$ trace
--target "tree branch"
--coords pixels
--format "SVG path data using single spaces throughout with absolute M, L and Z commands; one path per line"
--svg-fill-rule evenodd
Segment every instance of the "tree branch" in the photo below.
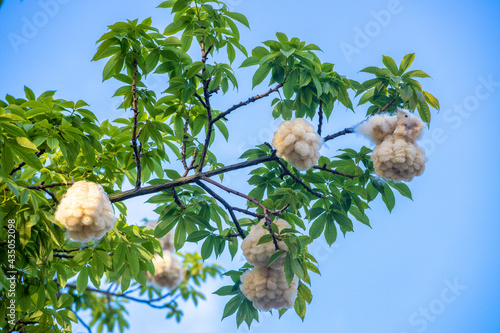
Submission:
M 321 136 L 323 120 L 323 109 L 322 107 L 323 103 L 324 102 L 320 101 L 319 106 L 319 113 L 318 111 L 319 121 L 318 128 L 317 132 L 319 136 Z
M 172 188 L 171 191 L 172 194 L 174 198 L 175 203 L 183 210 L 187 209 L 186 208 L 181 202 L 179 198 L 175 189 L 176 188 Z
M 347 128 L 346 128 L 343 130 L 333 134 L 327 136 L 323 139 L 324 141 L 325 142 L 336 138 L 340 136 L 352 133 L 356 132 L 355 131 L 355 126 Z
M 295 181 L 301 185 L 310 193 L 315 196 L 319 198 L 322 198 L 322 195 L 313 190 L 312 188 L 307 185 L 299 178 L 292 173 L 281 160 L 277 160 L 284 172 L 288 175 Z
M 89 325 L 84 322 L 81 317 L 79 317 L 76 311 L 74 313 L 81 325 L 85 327 L 89 333 L 93 333 L 92 332 L 90 328 Z
M 327 136 L 323 139 L 324 141 L 325 142 L 347 134 L 354 133 L 356 128 L 362 123 L 371 117 L 371 115 L 359 123 L 350 127 L 346 128 L 343 130 L 333 134 Z M 378 114 L 384 112 L 397 101 L 395 97 L 394 99 L 390 100 L 386 105 L 378 110 L 375 114 Z
M 323 166 L 313 166 L 314 170 L 315 169 L 326 171 L 335 174 L 339 175 L 353 179 L 354 178 L 359 176 L 348 174 L 343 173 L 336 170 L 330 169 L 326 167 L 326 164 L 321 165 Z
M 9 174 L 9 175 L 13 175 L 16 171 L 20 170 L 26 163 L 25 162 L 21 162 L 18 166 L 14 167 L 10 173 Z M 39 158 L 44 152 L 45 154 L 45 149 L 41 149 L 35 155 Z
M 195 165 L 194 163 L 195 163 L 198 151 L 196 150 L 194 150 L 192 160 L 190 165 L 185 171 L 182 177 L 186 177 L 190 170 L 192 170 L 198 167 L 198 164 Z
M 56 204 L 59 204 L 59 201 L 54 193 L 50 191 L 45 188 L 43 188 L 42 191 L 46 192 L 52 199 Z
M 207 192 L 207 193 L 213 197 L 223 205 L 228 211 L 235 225 L 239 235 L 240 235 L 243 240 L 246 236 L 237 219 L 235 215 L 232 207 L 221 197 L 207 186 L 200 181 L 198 181 L 195 183 Z
M 67 182 L 58 183 L 48 184 L 43 184 L 30 186 L 26 186 L 27 189 L 42 190 L 55 187 L 70 186 L 74 184 L 74 182 L 73 181 L 69 181 Z
M 80 248 L 68 249 L 53 249 L 53 252 L 65 253 L 69 253 L 83 250 L 91 247 L 89 246 L 84 246 Z
M 264 210 L 265 212 L 269 209 L 257 200 L 245 194 L 232 189 L 225 186 L 209 178 L 204 175 L 201 175 L 201 179 L 213 185 L 214 185 L 227 192 L 241 197 L 253 203 Z
M 134 71 L 132 77 L 132 109 L 134 113 L 133 118 L 132 141 L 132 145 L 134 156 L 134 161 L 137 167 L 137 176 L 135 188 L 141 188 L 141 171 L 140 152 L 140 148 L 138 148 L 138 144 L 137 125 L 139 112 L 138 108 L 137 87 L 137 80 L 138 66 L 137 59 L 134 59 L 133 63 Z
M 384 112 L 391 106 L 396 102 L 396 98 L 395 98 L 391 100 L 383 107 L 381 108 L 377 111 L 377 114 Z
M 188 167 L 186 161 L 186 150 L 188 137 L 187 133 L 188 129 L 189 121 L 187 118 L 184 125 L 184 131 L 182 147 L 182 163 L 185 169 L 185 171 L 188 171 Z
M 97 289 L 90 287 L 86 287 L 86 291 L 98 293 L 108 296 L 113 297 L 119 297 L 127 299 L 133 301 L 141 303 L 147 304 L 151 307 L 159 309 L 168 308 L 175 309 L 172 305 L 167 303 L 162 306 L 152 304 L 161 301 L 170 295 L 169 293 L 154 299 L 146 300 L 133 297 L 127 295 L 122 293 L 115 293 L 108 291 Z M 66 287 L 76 289 L 76 284 L 66 284 Z
M 38 322 L 37 321 L 23 320 L 18 320 L 17 319 L 16 324 L 13 328 L 6 331 L 6 333 L 17 332 L 24 332 L 24 325 L 31 325 L 38 324 Z
M 243 102 L 234 105 L 225 111 L 216 116 L 213 120 L 214 123 L 219 120 L 225 117 L 230 113 L 235 110 L 241 107 L 249 104 L 263 98 L 268 96 L 272 93 L 278 91 L 283 85 L 283 83 L 280 83 L 265 93 L 258 95 L 254 96 Z
M 209 89 L 210 79 L 203 80 L 204 102 L 204 106 L 207 112 L 208 124 L 207 132 L 200 158 L 200 162 L 197 171 L 201 172 L 203 168 L 208 150 L 213 129 L 212 112 L 210 101 L 210 94 Z M 205 50 L 204 35 L 202 35 L 200 43 L 201 47 L 202 59 L 203 64 L 205 65 L 207 59 L 207 54 L 211 51 L 212 47 L 211 45 L 206 52 Z M 202 71 L 204 74 L 206 70 L 206 66 L 204 66 Z M 198 99 L 201 101 L 201 98 Z
M 195 182 L 203 176 L 210 177 L 220 174 L 253 166 L 266 162 L 276 160 L 279 158 L 274 154 L 258 158 L 254 160 L 238 163 L 213 170 L 189 176 L 179 178 L 175 180 L 167 182 L 134 189 L 113 194 L 109 196 L 111 202 L 113 203 L 140 196 L 155 193 Z

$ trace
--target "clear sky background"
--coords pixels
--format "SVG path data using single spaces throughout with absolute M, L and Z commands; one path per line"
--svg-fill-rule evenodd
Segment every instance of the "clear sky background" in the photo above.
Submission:
M 280 31 L 318 45 L 322 48 L 321 60 L 335 63 L 337 72 L 359 81 L 365 81 L 370 76 L 357 71 L 369 65 L 382 66 L 381 55 L 389 55 L 399 62 L 406 53 L 416 52 L 416 58 L 411 69 L 422 69 L 433 77 L 421 81 L 425 89 L 440 99 L 442 110 L 433 114 L 433 120 L 421 143 L 425 148 L 429 159 L 424 175 L 411 181 L 414 201 L 398 196 L 395 210 L 390 215 L 381 200 L 374 203 L 369 213 L 373 229 L 357 223 L 354 232 L 340 238 L 330 249 L 322 239 L 312 247 L 313 254 L 319 259 L 322 276 L 313 276 L 312 290 L 314 297 L 303 323 L 290 311 L 281 320 L 262 313 L 261 323 L 251 328 L 253 332 L 279 332 L 329 331 L 343 333 L 500 332 L 500 261 L 500 221 L 498 217 L 499 143 L 500 68 L 498 62 L 500 35 L 500 1 L 410 1 L 361 0 L 357 1 L 230 0 L 231 9 L 246 14 L 251 24 L 251 31 L 242 28 L 242 42 L 251 49 Z M 95 42 L 106 30 L 107 25 L 127 19 L 153 17 L 153 24 L 162 29 L 171 21 L 168 10 L 154 9 L 160 1 L 92 0 L 29 1 L 6 0 L 0 11 L 0 99 L 7 93 L 22 97 L 24 84 L 31 87 L 37 95 L 46 90 L 58 90 L 57 96 L 71 100 L 84 99 L 101 120 L 119 118 L 124 111 L 116 111 L 117 101 L 110 98 L 118 85 L 110 81 L 101 84 L 103 62 L 89 62 L 96 49 Z M 218 279 L 207 284 L 205 289 L 208 299 L 196 308 L 187 304 L 181 325 L 165 318 L 165 312 L 134 304 L 129 307 L 131 332 L 167 331 L 174 332 L 236 332 L 234 317 L 220 321 L 224 304 L 228 299 L 210 294 L 229 280 Z M 214 149 L 224 163 L 234 162 L 242 151 L 269 139 L 279 123 L 272 120 L 269 98 L 235 112 L 229 118 L 230 142 L 217 142 Z M 221 110 L 267 88 L 262 85 L 251 92 L 251 69 L 236 70 L 241 89 L 225 96 L 218 95 L 213 104 Z M 367 106 L 356 108 L 356 115 L 338 105 L 329 123 L 325 126 L 324 133 L 334 133 L 363 119 Z M 143 205 L 144 198 L 129 200 L 129 223 L 135 223 L 144 217 L 155 218 L 152 205 Z M 331 156 L 339 148 L 370 145 L 364 138 L 353 135 L 330 141 L 322 152 Z M 230 174 L 227 184 L 245 191 L 246 171 Z M 234 262 L 224 259 L 218 261 L 226 268 L 237 268 L 244 262 L 240 254 Z M 151 80 L 149 84 L 159 89 L 162 82 Z M 355 53 L 345 53 L 348 43 Z M 234 69 L 243 60 L 238 57 Z M 86 332 L 77 326 L 75 332 Z M 359 37 L 361 30 L 366 38 Z

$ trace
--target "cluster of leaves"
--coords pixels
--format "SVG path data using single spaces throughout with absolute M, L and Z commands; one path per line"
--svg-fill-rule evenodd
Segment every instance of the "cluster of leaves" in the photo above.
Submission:
M 284 33 L 276 33 L 277 40 L 269 40 L 263 43 L 264 46 L 257 46 L 252 51 L 252 55 L 242 63 L 241 67 L 254 66 L 258 65 L 252 81 L 254 87 L 261 83 L 271 74 L 270 84 L 277 83 L 283 86 L 283 95 L 285 99 L 277 98 L 273 100 L 274 109 L 272 114 L 276 118 L 281 117 L 286 120 L 291 119 L 295 111 L 295 117 L 308 117 L 312 119 L 315 115 L 320 105 L 328 119 L 337 100 L 346 107 L 353 109 L 349 96 L 348 89 L 354 89 L 356 82 L 348 79 L 333 70 L 334 65 L 330 63 L 323 63 L 313 51 L 322 51 L 319 47 L 313 44 L 309 44 L 296 38 L 289 39 Z
M 356 87 L 357 91 L 356 95 L 363 94 L 360 99 L 358 105 L 368 103 L 372 104 L 368 109 L 367 116 L 375 113 L 389 103 L 392 104 L 386 109 L 389 113 L 393 113 L 398 108 L 402 107 L 414 111 L 416 108 L 422 120 L 430 124 L 431 118 L 430 106 L 438 110 L 440 109 L 439 102 L 433 95 L 428 92 L 424 91 L 420 83 L 413 78 L 426 78 L 430 76 L 421 70 L 408 70 L 414 60 L 415 54 L 413 53 L 405 56 L 398 67 L 395 61 L 390 56 L 383 56 L 382 61 L 386 67 L 382 68 L 371 66 L 360 71 L 375 75 L 375 78 L 367 80 L 360 85 Z
M 253 49 L 250 56 L 240 41 L 239 24 L 249 27 L 244 15 L 229 11 L 225 4 L 216 0 L 167 0 L 158 5 L 171 10 L 173 21 L 161 32 L 153 27 L 150 19 L 114 23 L 101 38 L 93 60 L 107 59 L 103 72 L 103 80 L 114 79 L 123 84 L 113 96 L 123 98 L 119 108 L 133 115 L 99 123 L 84 101 L 73 102 L 55 98 L 52 90 L 37 96 L 26 87 L 24 99 L 8 95 L 0 104 L 0 193 L 3 197 L 1 215 L 3 227 L 10 218 L 16 221 L 17 239 L 15 269 L 22 273 L 17 276 L 16 302 L 20 320 L 37 322 L 32 331 L 68 331 L 78 312 L 91 309 L 92 323 L 100 333 L 105 327 L 110 331 L 127 329 L 126 302 L 137 301 L 168 310 L 166 317 L 180 320 L 183 315 L 176 298 L 197 302 L 205 296 L 197 289 L 207 277 L 221 275 L 221 267 L 204 265 L 203 261 L 213 256 L 218 257 L 227 250 L 234 257 L 238 249 L 238 237 L 273 210 L 293 227 L 280 231 L 271 223 L 271 233 L 262 237 L 259 243 L 272 242 L 277 236 L 287 244 L 289 251 L 276 251 L 269 264 L 286 255 L 284 271 L 289 284 L 296 275 L 300 280 L 299 291 L 294 307 L 296 313 L 304 320 L 307 305 L 312 301 L 310 272 L 319 274 L 318 264 L 307 248 L 322 235 L 330 246 L 336 241 L 339 228 L 344 236 L 353 229 L 353 218 L 370 227 L 367 211 L 371 202 L 380 196 L 390 211 L 395 207 L 394 190 L 411 199 L 409 186 L 375 176 L 369 148 L 342 149 L 336 157 L 321 156 L 317 166 L 302 174 L 277 156 L 269 145 L 263 144 L 248 150 L 240 158 L 253 168 L 247 181 L 251 188 L 244 211 L 251 217 L 233 218 L 233 210 L 218 205 L 222 201 L 201 184 L 205 179 L 199 175 L 203 167 L 222 178 L 227 169 L 209 148 L 220 133 L 228 141 L 229 130 L 225 125 L 229 112 L 278 91 L 281 97 L 271 101 L 272 115 L 286 120 L 296 117 L 329 118 L 336 104 L 354 110 L 351 96 L 361 96 L 358 105 L 369 103 L 368 115 L 403 107 L 418 111 L 423 121 L 430 122 L 429 106 L 438 109 L 440 103 L 414 79 L 428 77 L 423 71 L 409 70 L 414 54 L 406 55 L 398 68 L 391 57 L 382 57 L 386 68 L 368 67 L 361 71 L 377 76 L 361 83 L 334 72 L 334 64 L 321 61 L 316 54 L 319 47 L 281 33 Z M 111 196 L 120 215 L 117 224 L 103 239 L 83 247 L 68 240 L 53 216 L 55 206 L 69 184 L 82 179 L 100 183 Z M 181 285 L 167 294 L 147 285 L 146 272 L 153 273 L 152 256 L 162 251 L 157 240 L 175 227 L 175 249 L 181 250 L 186 242 L 201 243 L 201 254 L 184 254 L 185 279 Z M 154 231 L 147 231 L 127 220 L 127 208 L 120 200 L 120 190 L 137 185 L 138 171 L 149 189 L 170 184 L 169 190 L 156 192 L 147 202 L 156 204 L 159 223 Z M 264 84 L 275 86 L 265 94 L 258 95 L 223 112 L 210 103 L 210 97 L 221 90 L 224 95 L 239 85 L 231 66 L 236 58 L 236 50 L 246 57 L 240 67 L 257 66 L 252 80 L 253 88 Z M 252 266 L 246 264 L 240 270 L 224 272 L 234 283 L 218 290 L 215 294 L 232 297 L 224 308 L 223 318 L 235 314 L 237 325 L 258 320 L 258 312 L 239 290 L 240 275 Z M 146 77 L 156 75 L 167 84 L 160 97 L 146 86 Z M 7 299 L 6 263 L 0 272 L 0 298 Z M 4 230 L 0 236 L 0 255 L 7 257 L 6 234 Z M 6 301 L 0 305 L 0 325 L 5 326 Z M 104 292 L 102 284 L 112 288 Z

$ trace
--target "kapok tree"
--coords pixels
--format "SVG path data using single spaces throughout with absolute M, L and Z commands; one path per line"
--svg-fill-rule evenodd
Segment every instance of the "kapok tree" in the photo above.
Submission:
M 369 226 L 367 212 L 370 202 L 380 196 L 391 211 L 395 204 L 394 189 L 404 196 L 412 198 L 407 184 L 379 177 L 375 174 L 369 147 L 343 149 L 335 156 L 316 157 L 306 171 L 298 171 L 282 151 L 265 142 L 245 152 L 237 163 L 224 166 L 210 148 L 215 139 L 229 140 L 231 118 L 244 116 L 245 105 L 271 96 L 269 110 L 276 119 L 305 118 L 314 123 L 316 134 L 312 133 L 307 122 L 300 120 L 308 137 L 321 136 L 323 124 L 330 119 L 335 106 L 354 110 L 351 98 L 361 95 L 357 105 L 369 104 L 366 118 L 382 113 L 391 115 L 401 108 L 416 111 L 426 124 L 431 120 L 430 107 L 439 108 L 437 99 L 424 90 L 416 78 L 429 77 L 424 71 L 409 69 L 415 54 L 407 54 L 398 66 L 392 58 L 383 55 L 383 67 L 368 67 L 360 71 L 374 77 L 362 83 L 337 73 L 332 63 L 322 62 L 317 55 L 319 47 L 281 33 L 253 49 L 250 55 L 240 42 L 239 25 L 250 26 L 244 15 L 229 11 L 224 3 L 214 0 L 167 0 L 158 7 L 171 9 L 172 23 L 162 32 L 152 26 L 150 19 L 114 23 L 98 42 L 99 46 L 93 60 L 107 59 L 103 72 L 103 80 L 113 79 L 123 83 L 114 96 L 122 96 L 123 117 L 99 121 L 83 100 L 69 101 L 55 96 L 55 91 L 47 91 L 37 96 L 26 86 L 24 98 L 8 95 L 0 103 L 1 193 L 1 218 L 0 325 L 9 331 L 42 332 L 71 332 L 71 322 L 77 322 L 81 311 L 89 310 L 92 320 L 84 325 L 90 328 L 124 331 L 129 325 L 125 317 L 127 302 L 140 302 L 167 312 L 167 318 L 182 319 L 179 298 L 196 302 L 205 297 L 199 288 L 208 276 L 227 275 L 234 284 L 219 289 L 216 294 L 231 297 L 221 315 L 226 317 L 236 313 L 237 326 L 258 319 L 259 311 L 284 306 L 279 311 L 280 317 L 292 304 L 299 317 L 304 318 L 307 303 L 312 302 L 310 272 L 319 273 L 318 264 L 307 248 L 321 236 L 331 245 L 336 241 L 338 229 L 344 234 L 353 230 L 352 218 Z M 117 222 L 103 237 L 82 243 L 72 240 L 53 213 L 70 186 L 80 180 L 100 184 L 114 207 Z M 174 247 L 182 257 L 184 274 L 182 282 L 170 290 L 149 284 L 147 276 L 155 274 L 154 257 L 163 253 L 158 239 L 174 230 Z M 271 86 L 223 111 L 213 102 L 214 94 L 235 94 L 238 88 L 237 71 L 232 68 L 237 51 L 247 57 L 239 67 L 254 67 L 253 87 Z M 158 222 L 154 230 L 127 218 L 127 199 L 151 195 L 147 201 L 157 205 Z M 205 265 L 204 260 L 228 251 L 233 258 L 245 237 L 244 253 L 255 267 L 248 263 L 236 271 L 225 271 L 217 265 Z M 225 173 L 241 169 L 248 169 L 251 191 L 244 193 L 221 183 Z M 149 89 L 145 84 L 148 76 L 156 76 L 165 85 L 160 93 Z M 344 130 L 323 136 L 324 143 L 354 132 L 357 126 L 347 126 Z M 263 289 L 253 285 L 258 279 L 277 282 L 275 290 Z M 200 254 L 181 251 L 186 242 L 201 243 Z M 246 199 L 246 207 L 238 207 L 231 204 L 233 196 Z M 217 195 L 216 188 L 223 190 L 226 195 Z M 259 245 L 267 250 L 254 252 Z M 271 301 L 282 296 L 282 303 Z

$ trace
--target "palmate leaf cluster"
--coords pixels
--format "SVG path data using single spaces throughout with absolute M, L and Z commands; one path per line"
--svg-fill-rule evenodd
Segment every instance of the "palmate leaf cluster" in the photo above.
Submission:
M 229 140 L 231 118 L 245 105 L 275 93 L 268 110 L 276 118 L 305 117 L 316 123 L 331 119 L 334 106 L 355 111 L 353 100 L 359 95 L 358 105 L 369 104 L 367 116 L 382 111 L 393 113 L 401 106 L 417 112 L 426 123 L 431 122 L 430 108 L 440 108 L 437 99 L 423 89 L 417 79 L 429 76 L 421 70 L 409 70 L 415 54 L 405 56 L 398 67 L 391 57 L 383 56 L 383 68 L 371 66 L 360 71 L 374 76 L 362 83 L 335 72 L 333 64 L 319 60 L 319 47 L 281 33 L 248 51 L 240 41 L 240 27 L 250 27 L 245 16 L 231 11 L 220 1 L 196 0 L 168 0 L 159 5 L 165 13 L 172 12 L 172 22 L 162 32 L 154 27 L 150 19 L 114 23 L 99 40 L 93 61 L 103 61 L 103 80 L 116 80 L 122 84 L 113 96 L 122 98 L 123 117 L 99 122 L 86 101 L 66 101 L 51 90 L 38 96 L 26 86 L 23 98 L 8 95 L 0 103 L 0 146 L 1 156 L 0 185 L 2 226 L 6 227 L 9 220 L 15 220 L 16 232 L 16 303 L 17 327 L 8 326 L 5 318 L 7 301 L 0 304 L 0 325 L 11 329 L 24 327 L 27 332 L 70 331 L 79 311 L 90 311 L 91 325 L 98 331 L 127 329 L 127 303 L 138 299 L 166 311 L 166 317 L 181 320 L 182 310 L 177 297 L 196 302 L 205 297 L 198 288 L 207 278 L 223 274 L 232 278 L 232 284 L 219 289 L 216 294 L 231 297 L 221 314 L 223 318 L 235 314 L 237 325 L 258 320 L 260 314 L 239 290 L 240 276 L 251 265 L 245 264 L 241 269 L 224 272 L 218 265 L 206 265 L 203 261 L 227 252 L 234 258 L 241 243 L 239 226 L 245 232 L 271 210 L 291 224 L 292 228 L 279 231 L 271 224 L 273 232 L 261 238 L 261 243 L 273 241 L 275 236 L 283 240 L 290 250 L 275 252 L 270 263 L 286 255 L 284 270 L 288 282 L 298 275 L 300 282 L 294 310 L 303 320 L 307 304 L 312 302 L 310 273 L 319 273 L 318 262 L 307 250 L 311 243 L 322 236 L 330 246 L 338 237 L 354 230 L 354 220 L 370 226 L 368 211 L 372 201 L 380 197 L 390 211 L 395 207 L 394 190 L 411 199 L 411 192 L 406 184 L 386 180 L 375 175 L 368 147 L 346 148 L 331 156 L 322 156 L 316 167 L 301 174 L 285 161 L 279 160 L 271 146 L 264 143 L 246 151 L 236 165 L 226 166 L 217 160 L 217 152 L 207 148 L 217 139 Z M 86 244 L 71 242 L 53 216 L 57 203 L 71 183 L 83 179 L 101 184 L 112 200 L 118 220 L 112 231 L 102 239 Z M 199 253 L 183 253 L 186 274 L 180 286 L 170 292 L 147 285 L 146 271 L 154 275 L 153 254 L 162 252 L 157 238 L 175 229 L 175 249 L 181 252 L 187 242 L 199 244 Z M 249 199 L 235 220 L 223 202 L 203 186 L 206 177 L 223 176 L 225 172 L 248 166 Z M 238 52 L 244 59 L 239 67 L 253 67 L 252 85 L 256 89 L 271 85 L 270 90 L 225 110 L 210 102 L 214 94 L 236 93 L 238 86 L 236 62 Z M 157 205 L 158 225 L 155 230 L 147 230 L 139 223 L 127 219 L 126 198 L 153 193 L 146 201 Z M 8 262 L 1 262 L 0 297 L 6 301 L 9 285 L 7 280 Z M 135 139 L 138 143 L 142 189 L 133 189 L 138 179 L 136 154 L 130 142 Z M 163 84 L 161 91 L 148 89 L 147 76 L 157 76 Z M 4 227 L 0 238 L 2 258 L 7 258 L 7 233 Z M 147 193 L 137 192 L 145 188 L 152 189 Z

